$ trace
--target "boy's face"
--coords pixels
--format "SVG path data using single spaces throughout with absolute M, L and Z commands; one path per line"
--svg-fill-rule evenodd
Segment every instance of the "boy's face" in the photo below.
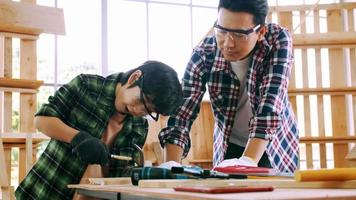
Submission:
M 214 31 L 217 41 L 218 46 L 224 56 L 225 59 L 229 61 L 235 61 L 240 60 L 246 57 L 253 49 L 256 44 L 257 40 L 263 36 L 265 32 L 265 28 L 259 26 L 253 22 L 253 15 L 245 12 L 233 12 L 223 8 L 219 8 L 218 17 L 215 27 L 214 25 Z
M 116 110 L 121 113 L 128 114 L 130 114 L 134 116 L 144 116 L 154 111 L 153 107 L 154 107 L 152 103 L 148 102 L 148 101 L 139 86 L 129 87 L 133 84 L 140 78 L 141 74 L 140 72 L 134 72 L 130 77 L 128 81 L 125 85 L 121 86 L 116 96 L 115 103 Z

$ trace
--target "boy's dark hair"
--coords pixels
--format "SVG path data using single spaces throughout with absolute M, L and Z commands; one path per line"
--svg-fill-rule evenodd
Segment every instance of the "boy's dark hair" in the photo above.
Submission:
M 141 88 L 146 98 L 148 98 L 149 102 L 152 102 L 155 108 L 155 112 L 166 116 L 171 114 L 182 102 L 183 96 L 182 88 L 175 70 L 167 65 L 161 62 L 157 61 L 147 61 L 140 66 L 125 73 L 124 74 L 121 80 L 121 84 L 125 84 L 132 73 L 139 69 L 142 73 L 141 80 L 143 75 L 143 88 Z M 130 87 L 139 86 L 140 88 L 139 80 Z
M 255 25 L 259 24 L 263 25 L 265 24 L 265 20 L 268 13 L 268 4 L 267 0 L 220 0 L 219 3 L 218 10 L 220 10 L 220 8 L 224 8 L 230 11 L 235 12 L 246 12 L 251 14 L 255 17 L 254 18 L 253 20 Z

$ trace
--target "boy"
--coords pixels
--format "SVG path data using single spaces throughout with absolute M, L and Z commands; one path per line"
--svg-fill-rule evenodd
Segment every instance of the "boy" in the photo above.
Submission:
M 159 114 L 168 115 L 174 111 L 182 99 L 182 91 L 176 72 L 168 66 L 160 62 L 154 61 L 147 61 L 142 65 L 125 73 L 118 73 L 103 77 L 95 75 L 81 74 L 57 90 L 54 96 L 49 97 L 49 103 L 43 105 L 36 114 L 35 123 L 36 128 L 51 138 L 47 148 L 16 190 L 15 195 L 17 199 L 52 199 L 72 199 L 74 190 L 67 189 L 67 185 L 79 183 L 89 164 L 98 164 L 102 166 L 104 176 L 120 176 L 125 175 L 125 170 L 131 163 L 109 159 L 110 154 L 132 156 L 134 152 L 133 143 L 143 147 L 148 131 L 148 122 L 142 116 L 149 115 L 157 122 Z

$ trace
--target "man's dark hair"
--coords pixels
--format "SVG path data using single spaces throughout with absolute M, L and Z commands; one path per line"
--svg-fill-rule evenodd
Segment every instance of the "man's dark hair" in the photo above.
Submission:
M 121 80 L 122 85 L 126 83 L 131 74 L 137 70 L 140 70 L 142 73 L 141 79 L 143 78 L 143 85 L 142 91 L 149 102 L 152 102 L 155 108 L 155 112 L 166 116 L 171 114 L 182 102 L 183 96 L 182 88 L 175 70 L 167 65 L 161 62 L 157 61 L 147 61 L 140 66 L 125 73 L 124 74 Z M 139 81 L 142 81 L 142 80 L 137 80 L 131 87 L 138 86 L 140 87 Z
M 255 25 L 261 24 L 262 25 L 266 24 L 265 23 L 265 19 L 268 13 L 268 4 L 267 0 L 220 0 L 219 3 L 218 10 L 220 10 L 220 8 L 223 8 L 233 12 L 246 12 L 251 14 L 254 16 L 253 20 Z

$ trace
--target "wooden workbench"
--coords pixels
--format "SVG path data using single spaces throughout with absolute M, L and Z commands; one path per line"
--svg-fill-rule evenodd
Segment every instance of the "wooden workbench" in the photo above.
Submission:
M 75 188 L 78 193 L 89 196 L 106 199 L 150 199 L 148 200 L 157 199 L 238 199 L 236 200 L 243 199 L 283 199 L 287 200 L 302 199 L 316 199 L 320 200 L 329 199 L 356 199 L 356 189 L 344 189 L 326 188 L 322 189 L 312 188 L 300 188 L 296 189 L 275 187 L 277 188 L 271 192 L 238 193 L 222 194 L 209 194 L 185 192 L 177 192 L 170 188 L 144 188 L 127 184 L 119 185 L 99 185 L 81 184 L 79 185 L 69 185 L 70 188 Z

